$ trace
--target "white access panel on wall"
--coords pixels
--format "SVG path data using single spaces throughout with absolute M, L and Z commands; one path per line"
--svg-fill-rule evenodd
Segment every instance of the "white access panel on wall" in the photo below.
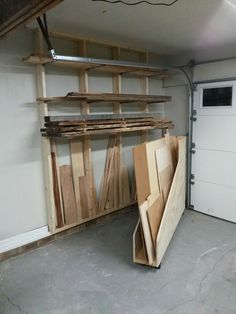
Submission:
M 194 176 L 194 183 L 191 188 L 191 203 L 194 207 L 194 210 L 234 222 L 236 222 L 236 81 L 231 82 L 214 83 L 198 85 L 194 95 L 194 108 L 196 111 L 196 120 L 193 124 L 193 142 L 195 145 L 195 152 L 192 156 L 192 168 L 191 172 Z

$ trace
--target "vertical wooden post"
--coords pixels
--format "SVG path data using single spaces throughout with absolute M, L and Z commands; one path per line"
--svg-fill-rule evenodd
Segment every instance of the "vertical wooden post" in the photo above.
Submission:
M 92 159 L 91 140 L 89 136 L 88 136 L 84 138 L 83 143 L 84 166 L 84 172 L 86 179 L 88 187 L 89 193 L 88 192 L 89 197 L 88 201 L 89 211 L 89 217 L 94 217 L 98 212 L 98 208 L 96 192 L 94 180 L 93 170 Z M 80 92 L 86 93 L 89 91 L 88 80 L 88 73 L 85 69 L 80 71 L 79 80 L 79 88 Z M 79 44 L 79 52 L 81 56 L 85 57 L 87 56 L 86 41 L 82 40 Z M 90 108 L 89 104 L 85 101 L 83 101 L 81 105 L 81 110 L 82 114 L 89 114 L 90 112 Z
M 56 224 L 55 211 L 55 207 L 53 189 L 52 163 L 51 156 L 51 149 L 50 140 L 46 137 L 41 137 L 42 155 L 43 168 L 44 178 L 44 186 L 46 197 L 46 204 L 48 216 L 48 220 L 49 230 L 51 233 L 55 233 Z M 37 91 L 38 97 L 46 97 L 46 86 L 45 67 L 42 65 L 36 65 L 37 81 Z M 43 41 L 41 33 L 37 28 L 35 36 L 35 48 L 37 53 L 43 53 L 44 49 L 43 46 Z M 48 108 L 47 103 L 43 102 L 39 102 L 40 126 L 44 128 L 44 117 L 48 115 Z
M 114 176 L 115 174 L 114 189 L 114 207 L 116 208 L 123 205 L 123 187 L 122 189 L 123 182 L 122 177 L 123 179 L 122 166 L 122 139 L 121 135 L 117 135 L 116 138 L 116 146 L 115 165 L 115 169 Z M 121 74 L 113 74 L 113 93 L 120 94 L 121 92 Z M 112 48 L 112 58 L 116 60 L 120 60 L 120 47 L 116 47 Z M 115 102 L 114 105 L 113 112 L 119 115 L 122 111 L 121 105 L 119 102 Z
M 148 95 L 149 93 L 149 79 L 146 75 L 145 77 L 141 77 L 140 80 L 141 93 L 145 95 Z M 148 63 L 149 61 L 149 57 L 148 52 L 146 52 L 142 54 L 141 58 L 143 63 Z M 143 131 L 141 135 L 141 142 L 147 142 L 148 138 L 148 131 Z M 147 103 L 141 105 L 141 111 L 146 112 L 150 111 L 149 110 L 149 107 Z

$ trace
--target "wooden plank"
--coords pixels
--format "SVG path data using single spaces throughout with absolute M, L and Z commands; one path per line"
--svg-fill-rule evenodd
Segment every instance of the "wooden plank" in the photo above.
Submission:
M 161 121 L 166 121 L 166 119 L 162 117 L 160 117 L 160 114 L 156 113 L 133 113 L 135 114 L 127 113 L 121 113 L 121 110 L 119 113 L 109 114 L 95 114 L 91 115 L 87 114 L 77 115 L 64 115 L 66 116 L 61 115 L 53 116 L 54 115 L 46 116 L 45 118 L 45 122 L 50 122 L 71 121 L 95 121 L 100 120 L 106 122 L 106 120 L 111 121 L 117 120 L 142 119 L 153 118 L 157 118 Z
M 114 177 L 114 207 L 117 208 L 118 206 L 122 206 L 123 202 L 122 175 L 122 139 L 121 135 L 117 135 L 116 142 L 117 140 L 117 145 L 116 150 L 114 164 L 115 162 L 114 168 L 115 166 Z M 121 81 L 121 77 L 120 73 L 116 74 L 113 74 L 113 93 L 116 94 L 121 94 L 121 90 L 122 86 Z M 120 47 L 114 47 L 112 50 L 112 58 L 115 60 L 120 60 L 120 57 L 121 51 Z M 122 110 L 121 104 L 118 100 L 118 102 L 114 102 L 113 110 L 114 114 L 121 114 Z
M 9 0 L 5 1 L 1 1 L 0 4 L 0 37 L 1 37 L 23 26 L 28 23 L 32 20 L 39 16 L 40 16 L 51 8 L 63 1 L 64 0 L 33 0 L 35 1 L 29 0 Z
M 139 205 L 143 204 L 151 192 L 150 184 L 149 180 L 148 163 L 146 146 L 144 143 L 133 148 L 133 156 L 134 160 L 135 176 L 136 181 L 137 197 L 138 203 Z
M 90 213 L 89 213 L 91 206 L 89 202 L 89 197 L 90 197 L 88 193 L 88 187 L 87 178 L 86 176 L 83 176 L 79 177 L 79 184 L 81 200 L 81 218 L 84 219 L 88 218 L 90 217 Z
M 74 131 L 61 133 L 51 132 L 42 132 L 43 136 L 46 136 L 52 138 L 61 138 L 74 139 L 82 137 L 87 137 L 93 135 L 103 135 L 122 133 L 135 132 L 143 130 L 164 129 L 169 128 L 167 129 L 174 128 L 172 124 L 161 124 L 159 125 L 151 126 L 129 127 L 118 128 L 110 129 L 106 129 L 82 131 L 78 131 L 72 132 Z
M 62 195 L 64 207 L 65 223 L 67 224 L 71 224 L 77 222 L 77 216 L 76 203 L 74 189 L 73 184 L 72 171 L 72 167 L 68 165 L 64 165 L 59 167 L 61 185 Z
M 97 104 L 106 102 L 135 103 L 145 103 L 141 105 L 146 109 L 141 110 L 144 112 L 148 112 L 147 107 L 148 109 L 147 103 L 163 103 L 171 100 L 172 96 L 160 95 L 148 95 L 146 90 L 145 95 L 139 94 L 127 94 L 105 93 L 77 93 L 73 92 L 69 93 L 65 96 L 49 97 L 41 97 L 37 98 L 37 101 L 44 101 L 49 103 L 53 103 L 53 104 L 62 102 L 85 101 L 90 102 L 88 103 L 96 102 Z
M 84 170 L 88 186 L 89 202 L 89 215 L 90 217 L 94 217 L 98 211 L 97 199 L 96 194 L 94 179 L 93 172 L 92 157 L 91 144 L 91 140 L 89 136 L 86 136 L 83 141 L 83 149 L 84 149 L 83 153 L 84 157 Z M 81 70 L 79 74 L 79 88 L 80 92 L 84 93 L 88 93 L 88 74 L 85 70 Z M 86 41 L 83 41 L 79 43 L 79 53 L 85 58 L 87 53 L 86 48 Z M 82 103 L 82 111 L 81 109 L 82 114 L 84 114 L 88 115 L 90 112 L 90 108 L 87 102 L 85 101 L 83 102 Z
M 145 76 L 140 78 L 141 92 L 142 94 L 147 96 L 149 93 L 149 80 L 148 76 Z M 141 142 L 143 143 L 147 142 L 148 138 L 148 133 L 147 131 L 143 131 L 141 135 Z M 149 61 L 149 56 L 148 52 L 145 52 L 142 56 L 141 61 L 148 63 Z M 148 102 L 148 101 L 140 106 L 142 111 L 147 113 L 149 109 Z
M 44 184 L 44 188 L 46 199 L 47 217 L 49 229 L 50 233 L 54 233 L 56 228 L 56 214 L 54 197 L 53 182 L 52 164 L 50 139 L 46 137 L 41 137 L 42 156 L 43 168 Z M 37 65 L 36 68 L 37 93 L 37 97 L 47 97 L 46 90 L 46 80 L 45 67 L 41 65 Z M 42 128 L 44 124 L 44 118 L 48 113 L 48 108 L 47 103 L 43 102 L 39 102 L 39 114 L 40 124 Z M 36 51 L 43 52 L 43 41 L 41 33 L 38 28 L 35 32 L 35 47 Z
M 180 219 L 184 211 L 185 207 L 186 185 L 186 137 L 182 137 L 178 139 L 179 152 L 178 157 L 178 162 L 173 181 L 170 191 L 168 199 L 166 205 L 164 213 L 158 233 L 156 243 L 156 267 L 159 266 L 164 255 L 171 240 L 176 229 Z
M 52 163 L 52 168 L 53 180 L 53 184 L 54 198 L 56 215 L 57 225 L 56 227 L 59 228 L 63 227 L 64 223 L 63 214 L 62 201 L 60 193 L 60 186 L 59 182 L 58 169 L 56 160 L 56 156 L 55 152 L 53 152 L 51 153 Z
M 123 166 L 122 169 L 123 185 L 123 195 L 124 199 L 123 202 L 124 206 L 128 205 L 131 201 L 130 189 L 129 180 L 128 171 L 127 167 Z
M 81 198 L 80 194 L 79 177 L 84 176 L 84 169 L 83 154 L 83 150 L 82 143 L 77 140 L 73 140 L 69 142 L 70 148 L 70 152 L 72 169 L 73 179 L 74 188 L 76 201 L 77 214 L 78 220 L 79 222 L 82 218 L 82 215 Z

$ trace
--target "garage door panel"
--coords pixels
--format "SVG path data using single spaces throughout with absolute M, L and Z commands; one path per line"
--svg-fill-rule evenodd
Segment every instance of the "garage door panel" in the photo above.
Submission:
M 192 203 L 196 211 L 202 212 L 210 215 L 228 220 L 236 223 L 236 188 L 230 188 L 219 185 L 204 182 L 200 181 L 196 181 L 192 189 L 193 193 L 192 194 Z
M 196 148 L 206 149 L 213 150 L 218 150 L 231 151 L 236 152 L 236 136 L 233 135 L 236 134 L 236 116 L 197 116 L 197 121 L 194 123 L 193 140 L 196 145 Z
M 236 173 L 236 153 L 220 151 L 200 150 L 196 150 L 196 153 L 192 157 L 192 172 L 195 176 L 195 180 L 199 180 L 227 186 L 236 188 L 236 175 L 231 175 Z

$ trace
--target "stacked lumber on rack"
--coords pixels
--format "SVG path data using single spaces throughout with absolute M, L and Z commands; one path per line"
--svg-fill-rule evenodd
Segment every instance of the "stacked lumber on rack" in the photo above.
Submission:
M 144 130 L 159 129 L 168 129 L 173 128 L 172 121 L 167 120 L 160 118 L 158 114 L 144 113 L 140 114 L 116 114 L 108 115 L 110 114 L 102 115 L 98 114 L 94 115 L 87 115 L 65 116 L 45 116 L 45 128 L 41 128 L 42 135 L 50 137 L 75 138 L 88 135 L 111 134 L 115 134 L 123 132 L 131 132 Z
M 159 140 L 139 145 L 134 148 L 134 160 L 138 202 L 140 218 L 135 229 L 133 237 L 133 250 L 134 262 L 156 267 L 159 267 L 162 259 L 177 226 L 185 207 L 186 163 L 186 137 L 177 137 L 166 135 L 166 137 Z

